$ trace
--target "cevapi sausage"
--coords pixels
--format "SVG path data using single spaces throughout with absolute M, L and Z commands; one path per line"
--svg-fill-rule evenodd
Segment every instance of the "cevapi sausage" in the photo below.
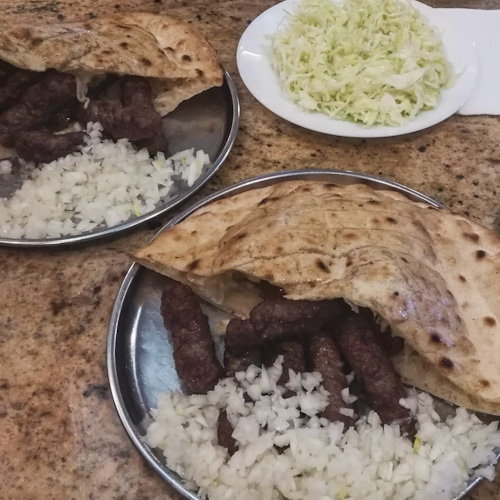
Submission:
M 352 405 L 344 402 L 341 391 L 348 386 L 343 370 L 343 364 L 340 353 L 333 339 L 327 333 L 322 333 L 312 337 L 309 347 L 309 357 L 311 365 L 313 371 L 318 372 L 322 375 L 324 389 L 329 392 L 329 404 L 322 413 L 321 416 L 333 421 L 340 421 L 349 426 L 354 425 L 356 419 L 340 412 L 341 409 L 352 410 Z
M 16 104 L 0 114 L 0 143 L 6 147 L 14 147 L 16 136 L 19 131 L 38 129 L 50 121 L 52 114 L 58 110 L 65 107 L 76 96 L 76 85 L 75 76 L 50 70 L 37 82 L 28 88 Z
M 63 134 L 54 134 L 50 132 L 34 131 L 21 131 L 16 138 L 15 145 L 16 151 L 19 157 L 27 161 L 48 163 L 52 161 L 76 151 L 83 142 L 85 134 L 84 132 L 75 132 Z
M 233 354 L 243 354 L 251 350 L 261 348 L 262 343 L 249 320 L 243 320 L 239 318 L 234 318 L 229 321 L 226 329 L 225 344 L 225 348 Z
M 344 308 L 343 301 L 331 300 L 312 301 L 304 300 L 291 300 L 279 297 L 259 303 L 250 313 L 250 320 L 254 328 L 263 342 L 273 341 L 300 335 L 310 335 L 322 328 L 327 323 L 339 316 Z
M 228 419 L 225 411 L 220 411 L 217 424 L 217 434 L 218 444 L 223 447 L 227 449 L 229 454 L 232 455 L 236 452 L 238 448 L 235 439 L 231 436 L 234 430 L 231 424 Z
M 254 348 L 240 354 L 232 353 L 229 349 L 225 349 L 224 354 L 224 368 L 226 377 L 233 377 L 238 372 L 245 371 L 252 365 L 260 367 L 262 363 L 262 352 L 260 348 Z
M 261 302 L 251 311 L 249 320 L 231 320 L 227 328 L 226 345 L 234 352 L 243 352 L 253 347 L 260 346 L 268 342 L 277 342 L 295 337 L 310 336 L 320 332 L 324 326 L 344 313 L 346 307 L 344 302 L 340 300 L 325 300 L 319 301 L 297 300 L 290 300 L 281 298 L 268 299 Z
M 154 107 L 151 97 L 151 88 L 149 82 L 144 78 L 132 76 L 125 76 L 120 79 L 121 96 L 122 102 L 112 102 L 100 100 L 90 101 L 85 112 L 87 121 L 100 122 L 104 132 L 115 139 L 126 138 L 132 141 L 154 138 L 162 128 L 161 117 Z
M 282 374 L 278 382 L 279 385 L 285 385 L 289 380 L 289 371 L 291 370 L 296 373 L 302 373 L 306 371 L 306 362 L 303 344 L 295 340 L 290 340 L 288 341 L 283 341 L 268 347 L 265 354 L 265 362 L 266 366 L 271 366 L 279 355 L 283 356 L 283 362 L 282 366 L 283 370 Z
M 2 111 L 13 106 L 19 99 L 24 92 L 41 77 L 41 73 L 34 72 L 26 70 L 19 70 L 13 72 L 8 78 L 4 86 L 0 87 L 0 111 Z
M 340 322 L 335 337 L 342 353 L 358 378 L 362 381 L 372 408 L 379 416 L 382 422 L 387 424 L 400 423 L 403 430 L 411 432 L 411 419 L 410 412 L 399 404 L 400 399 L 406 397 L 405 389 L 387 354 L 376 336 L 373 323 L 361 315 L 351 315 Z
M 189 392 L 204 394 L 215 387 L 222 373 L 222 369 L 216 358 L 214 345 L 210 331 L 207 318 L 201 309 L 199 299 L 189 287 L 177 282 L 166 287 L 163 293 L 161 308 L 165 324 L 170 331 L 173 348 L 173 355 L 177 373 Z

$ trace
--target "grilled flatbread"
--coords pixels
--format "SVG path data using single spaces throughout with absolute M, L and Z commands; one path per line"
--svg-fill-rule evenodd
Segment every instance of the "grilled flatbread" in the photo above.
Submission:
M 153 88 L 155 106 L 162 116 L 173 110 L 183 101 L 209 88 L 222 85 L 223 73 L 215 52 L 208 42 L 189 25 L 168 16 L 145 13 L 123 13 L 94 19 L 83 22 L 55 24 L 39 26 L 19 25 L 6 29 L 0 33 L 0 58 L 20 68 L 36 71 L 44 71 L 51 68 L 85 77 L 104 74 L 135 75 L 149 78 Z
M 473 394 L 468 394 L 460 389 L 435 369 L 421 356 L 407 345 L 405 345 L 405 349 L 391 358 L 393 364 L 396 370 L 400 375 L 404 383 L 410 385 L 434 395 L 448 402 L 474 411 L 492 415 L 500 416 L 500 403 L 488 402 Z
M 283 289 L 288 298 L 313 300 L 343 298 L 349 303 L 368 308 L 389 323 L 394 335 L 401 336 L 435 374 L 465 395 L 473 395 L 478 402 L 500 403 L 500 364 L 496 358 L 500 348 L 500 239 L 487 229 L 447 210 L 409 201 L 406 197 L 391 191 L 377 191 L 363 185 L 340 187 L 327 183 L 308 181 L 289 181 L 239 194 L 205 206 L 137 252 L 134 257 L 144 265 L 189 285 L 204 298 L 224 309 L 244 317 L 255 304 L 261 300 L 259 282 L 263 280 Z M 408 383 L 413 375 L 406 374 Z

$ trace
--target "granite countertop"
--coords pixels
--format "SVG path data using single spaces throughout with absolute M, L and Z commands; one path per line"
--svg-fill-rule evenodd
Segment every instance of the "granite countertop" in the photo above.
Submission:
M 179 497 L 148 468 L 123 431 L 112 402 L 107 381 L 105 351 L 108 321 L 116 293 L 129 264 L 132 251 L 147 242 L 168 217 L 119 238 L 79 247 L 47 250 L 0 249 L 0 498 L 4 500 L 57 499 L 126 499 L 143 500 Z M 455 116 L 427 130 L 404 137 L 375 140 L 343 139 L 306 131 L 283 121 L 264 108 L 247 92 L 238 76 L 235 60 L 237 41 L 250 21 L 275 2 L 268 0 L 121 0 L 25 0 L 18 3 L 0 0 L 1 19 L 4 24 L 17 21 L 35 22 L 84 19 L 106 12 L 139 10 L 157 12 L 163 11 L 194 23 L 217 49 L 224 66 L 234 78 L 241 100 L 241 125 L 234 149 L 216 177 L 200 192 L 201 196 L 251 176 L 280 170 L 318 167 L 337 169 L 348 169 L 380 175 L 407 185 L 439 200 L 449 207 L 500 231 L 500 117 L 473 117 Z M 469 499 L 494 500 L 500 498 L 500 477 L 493 483 L 485 482 L 470 495 Z M 450 1 L 432 5 L 461 7 L 500 8 L 500 0 Z

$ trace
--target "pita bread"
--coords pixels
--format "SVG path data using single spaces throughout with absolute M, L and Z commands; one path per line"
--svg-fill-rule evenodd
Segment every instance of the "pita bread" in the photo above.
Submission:
M 433 368 L 424 358 L 406 345 L 402 352 L 391 358 L 394 366 L 405 384 L 410 385 L 427 392 L 448 402 L 468 409 L 474 411 L 492 415 L 500 416 L 500 404 L 484 401 L 474 395 L 467 394 L 461 390 Z
M 215 52 L 208 42 L 189 25 L 168 16 L 145 13 L 123 13 L 94 19 L 83 22 L 55 24 L 39 26 L 17 25 L 0 32 L 0 58 L 18 67 L 35 71 L 44 71 L 50 68 L 65 72 L 99 75 L 105 74 L 134 75 L 150 78 L 155 96 L 155 106 L 162 116 L 173 110 L 183 101 L 209 88 L 222 85 L 223 73 Z
M 500 402 L 500 365 L 496 357 L 500 349 L 500 240 L 489 230 L 447 210 L 438 210 L 428 205 L 411 202 L 406 197 L 391 191 L 377 191 L 363 185 L 340 187 L 327 183 L 308 181 L 289 181 L 222 199 L 202 208 L 137 252 L 134 257 L 141 263 L 166 275 L 191 285 L 203 297 L 223 308 L 244 317 L 260 299 L 258 281 L 263 280 L 282 288 L 288 298 L 316 300 L 340 297 L 351 303 L 370 309 L 389 323 L 394 334 L 400 336 L 439 374 L 463 392 L 486 402 Z M 246 304 L 239 303 L 238 296 L 248 292 Z

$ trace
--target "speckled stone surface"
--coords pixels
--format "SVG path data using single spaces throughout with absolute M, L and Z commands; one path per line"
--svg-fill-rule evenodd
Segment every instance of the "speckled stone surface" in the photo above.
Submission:
M 121 280 L 129 265 L 131 252 L 149 239 L 166 218 L 120 238 L 82 247 L 57 250 L 26 250 L 0 249 L 0 500 L 58 499 L 73 500 L 127 499 L 142 500 L 178 498 L 176 494 L 149 470 L 122 430 L 111 400 L 107 382 L 105 356 L 107 327 L 113 301 Z M 249 22 L 274 2 L 267 0 L 194 0 L 183 2 L 172 0 L 61 0 L 16 2 L 0 0 L 1 19 L 4 24 L 22 20 L 34 22 L 83 19 L 106 12 L 140 10 L 157 12 L 164 11 L 194 23 L 218 50 L 223 64 L 235 79 L 241 98 L 241 125 L 234 149 L 218 175 L 199 196 L 249 177 L 279 170 L 317 167 L 355 170 L 380 175 L 407 185 L 438 199 L 453 209 L 500 231 L 500 117 L 453 117 L 431 129 L 405 137 L 379 140 L 358 140 L 337 138 L 306 131 L 281 120 L 262 107 L 245 89 L 238 76 L 235 60 L 237 41 Z M 500 500 L 500 478 L 494 483 L 485 482 L 468 498 L 476 500 Z M 500 0 L 456 1 L 431 3 L 437 6 L 500 8 Z

